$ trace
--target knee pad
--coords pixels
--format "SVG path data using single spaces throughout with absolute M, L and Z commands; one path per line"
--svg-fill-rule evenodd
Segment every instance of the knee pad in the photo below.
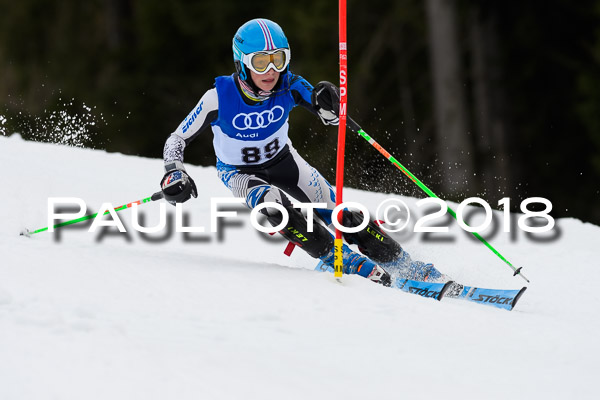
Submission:
M 371 220 L 364 230 L 354 233 L 349 233 L 343 232 L 343 236 L 348 243 L 358 245 L 361 252 L 371 259 L 378 263 L 386 263 L 394 260 L 401 256 L 403 250 L 400 244 L 386 234 L 375 222 Z M 342 215 L 343 225 L 347 227 L 354 227 L 358 226 L 363 222 L 364 218 L 363 214 L 357 211 L 353 211 L 345 209 Z

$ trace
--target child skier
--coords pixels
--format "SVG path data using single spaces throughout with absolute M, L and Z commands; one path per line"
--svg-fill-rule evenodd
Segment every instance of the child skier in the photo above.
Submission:
M 244 198 L 251 209 L 264 202 L 277 202 L 287 210 L 290 219 L 280 233 L 313 257 L 321 259 L 326 265 L 334 265 L 333 237 L 327 228 L 315 220 L 312 232 L 308 232 L 306 219 L 298 209 L 293 208 L 288 194 L 300 202 L 327 203 L 327 208 L 314 211 L 319 219 L 327 225 L 331 225 L 331 213 L 335 205 L 335 196 L 331 186 L 321 174 L 303 159 L 293 147 L 288 136 L 288 115 L 294 106 L 301 106 L 319 117 L 325 125 L 338 125 L 339 93 L 335 86 L 327 82 L 320 82 L 315 88 L 301 76 L 292 73 L 289 66 L 291 55 L 289 43 L 279 25 L 267 19 L 253 19 L 240 27 L 233 39 L 233 53 L 236 72 L 231 75 L 217 77 L 214 86 L 203 95 L 197 105 L 165 142 L 164 150 L 165 174 L 160 183 L 165 199 L 172 204 L 183 202 L 198 195 L 196 185 L 183 166 L 184 148 L 210 125 L 212 129 L 218 176 L 236 197 Z M 442 275 L 430 264 L 413 262 L 399 244 L 382 232 L 378 225 L 371 220 L 366 229 L 357 233 L 343 234 L 347 242 L 358 245 L 362 255 L 353 251 L 345 244 L 343 248 L 344 274 L 357 274 L 384 285 L 391 285 L 391 276 L 384 268 L 394 268 L 406 277 L 423 280 L 438 280 Z M 361 213 L 344 209 L 342 213 L 344 227 L 356 227 L 364 220 Z M 279 225 L 283 218 L 282 213 L 274 207 L 265 207 L 261 211 L 273 226 Z

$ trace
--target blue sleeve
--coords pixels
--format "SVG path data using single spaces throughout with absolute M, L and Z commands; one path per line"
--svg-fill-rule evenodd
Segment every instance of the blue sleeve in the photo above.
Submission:
M 316 115 L 317 113 L 316 109 L 313 107 L 311 98 L 313 87 L 309 82 L 302 77 L 298 75 L 292 75 L 290 86 L 290 92 L 294 100 L 296 106 L 301 106 L 307 109 L 311 112 Z

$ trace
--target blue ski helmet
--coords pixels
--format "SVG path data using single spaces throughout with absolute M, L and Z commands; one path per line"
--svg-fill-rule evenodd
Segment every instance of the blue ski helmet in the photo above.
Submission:
M 280 72 L 284 74 L 289 70 L 288 65 L 290 57 L 289 44 L 287 39 L 281 27 L 276 23 L 270 20 L 261 18 L 251 20 L 242 25 L 237 31 L 233 39 L 233 53 L 236 70 L 241 78 L 245 80 L 249 78 L 248 68 L 251 68 L 247 55 L 257 52 L 270 52 L 277 49 L 286 49 L 287 59 L 285 62 L 285 70 Z

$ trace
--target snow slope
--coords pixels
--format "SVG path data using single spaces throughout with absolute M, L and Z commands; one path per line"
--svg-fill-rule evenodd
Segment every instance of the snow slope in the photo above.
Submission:
M 118 213 L 129 233 L 87 233 L 89 226 L 60 228 L 55 235 L 44 231 L 29 238 L 18 235 L 23 228 L 35 229 L 46 226 L 48 197 L 81 197 L 93 213 L 106 201 L 116 206 L 146 197 L 157 191 L 163 161 L 25 141 L 15 135 L 0 138 L 0 170 L 4 175 L 0 205 L 0 400 L 40 399 L 391 399 L 441 396 L 445 398 L 526 399 L 597 398 L 595 383 L 598 373 L 600 321 L 598 317 L 600 268 L 593 254 L 600 240 L 600 228 L 574 219 L 562 219 L 557 222 L 558 238 L 541 244 L 519 233 L 513 241 L 509 234 L 498 234 L 491 243 L 514 264 L 522 267 L 532 283 L 513 312 L 450 299 L 438 302 L 376 285 L 356 276 L 345 276 L 340 285 L 330 275 L 312 271 L 315 261 L 298 249 L 289 258 L 282 254 L 285 244 L 253 230 L 243 212 L 218 234 L 158 234 L 143 236 L 132 229 L 130 209 Z M 433 262 L 443 272 L 464 283 L 487 287 L 520 288 L 524 282 L 485 247 L 469 238 L 454 225 L 448 235 L 454 242 L 429 242 L 414 234 L 402 242 L 414 258 Z M 205 226 L 209 231 L 210 197 L 232 197 L 218 179 L 214 168 L 188 166 L 188 171 L 202 189 L 199 198 L 184 204 L 189 226 Z M 373 207 L 391 197 L 402 199 L 415 211 L 418 199 L 346 190 L 345 199 Z M 139 206 L 148 227 L 158 222 L 161 204 L 155 202 Z

